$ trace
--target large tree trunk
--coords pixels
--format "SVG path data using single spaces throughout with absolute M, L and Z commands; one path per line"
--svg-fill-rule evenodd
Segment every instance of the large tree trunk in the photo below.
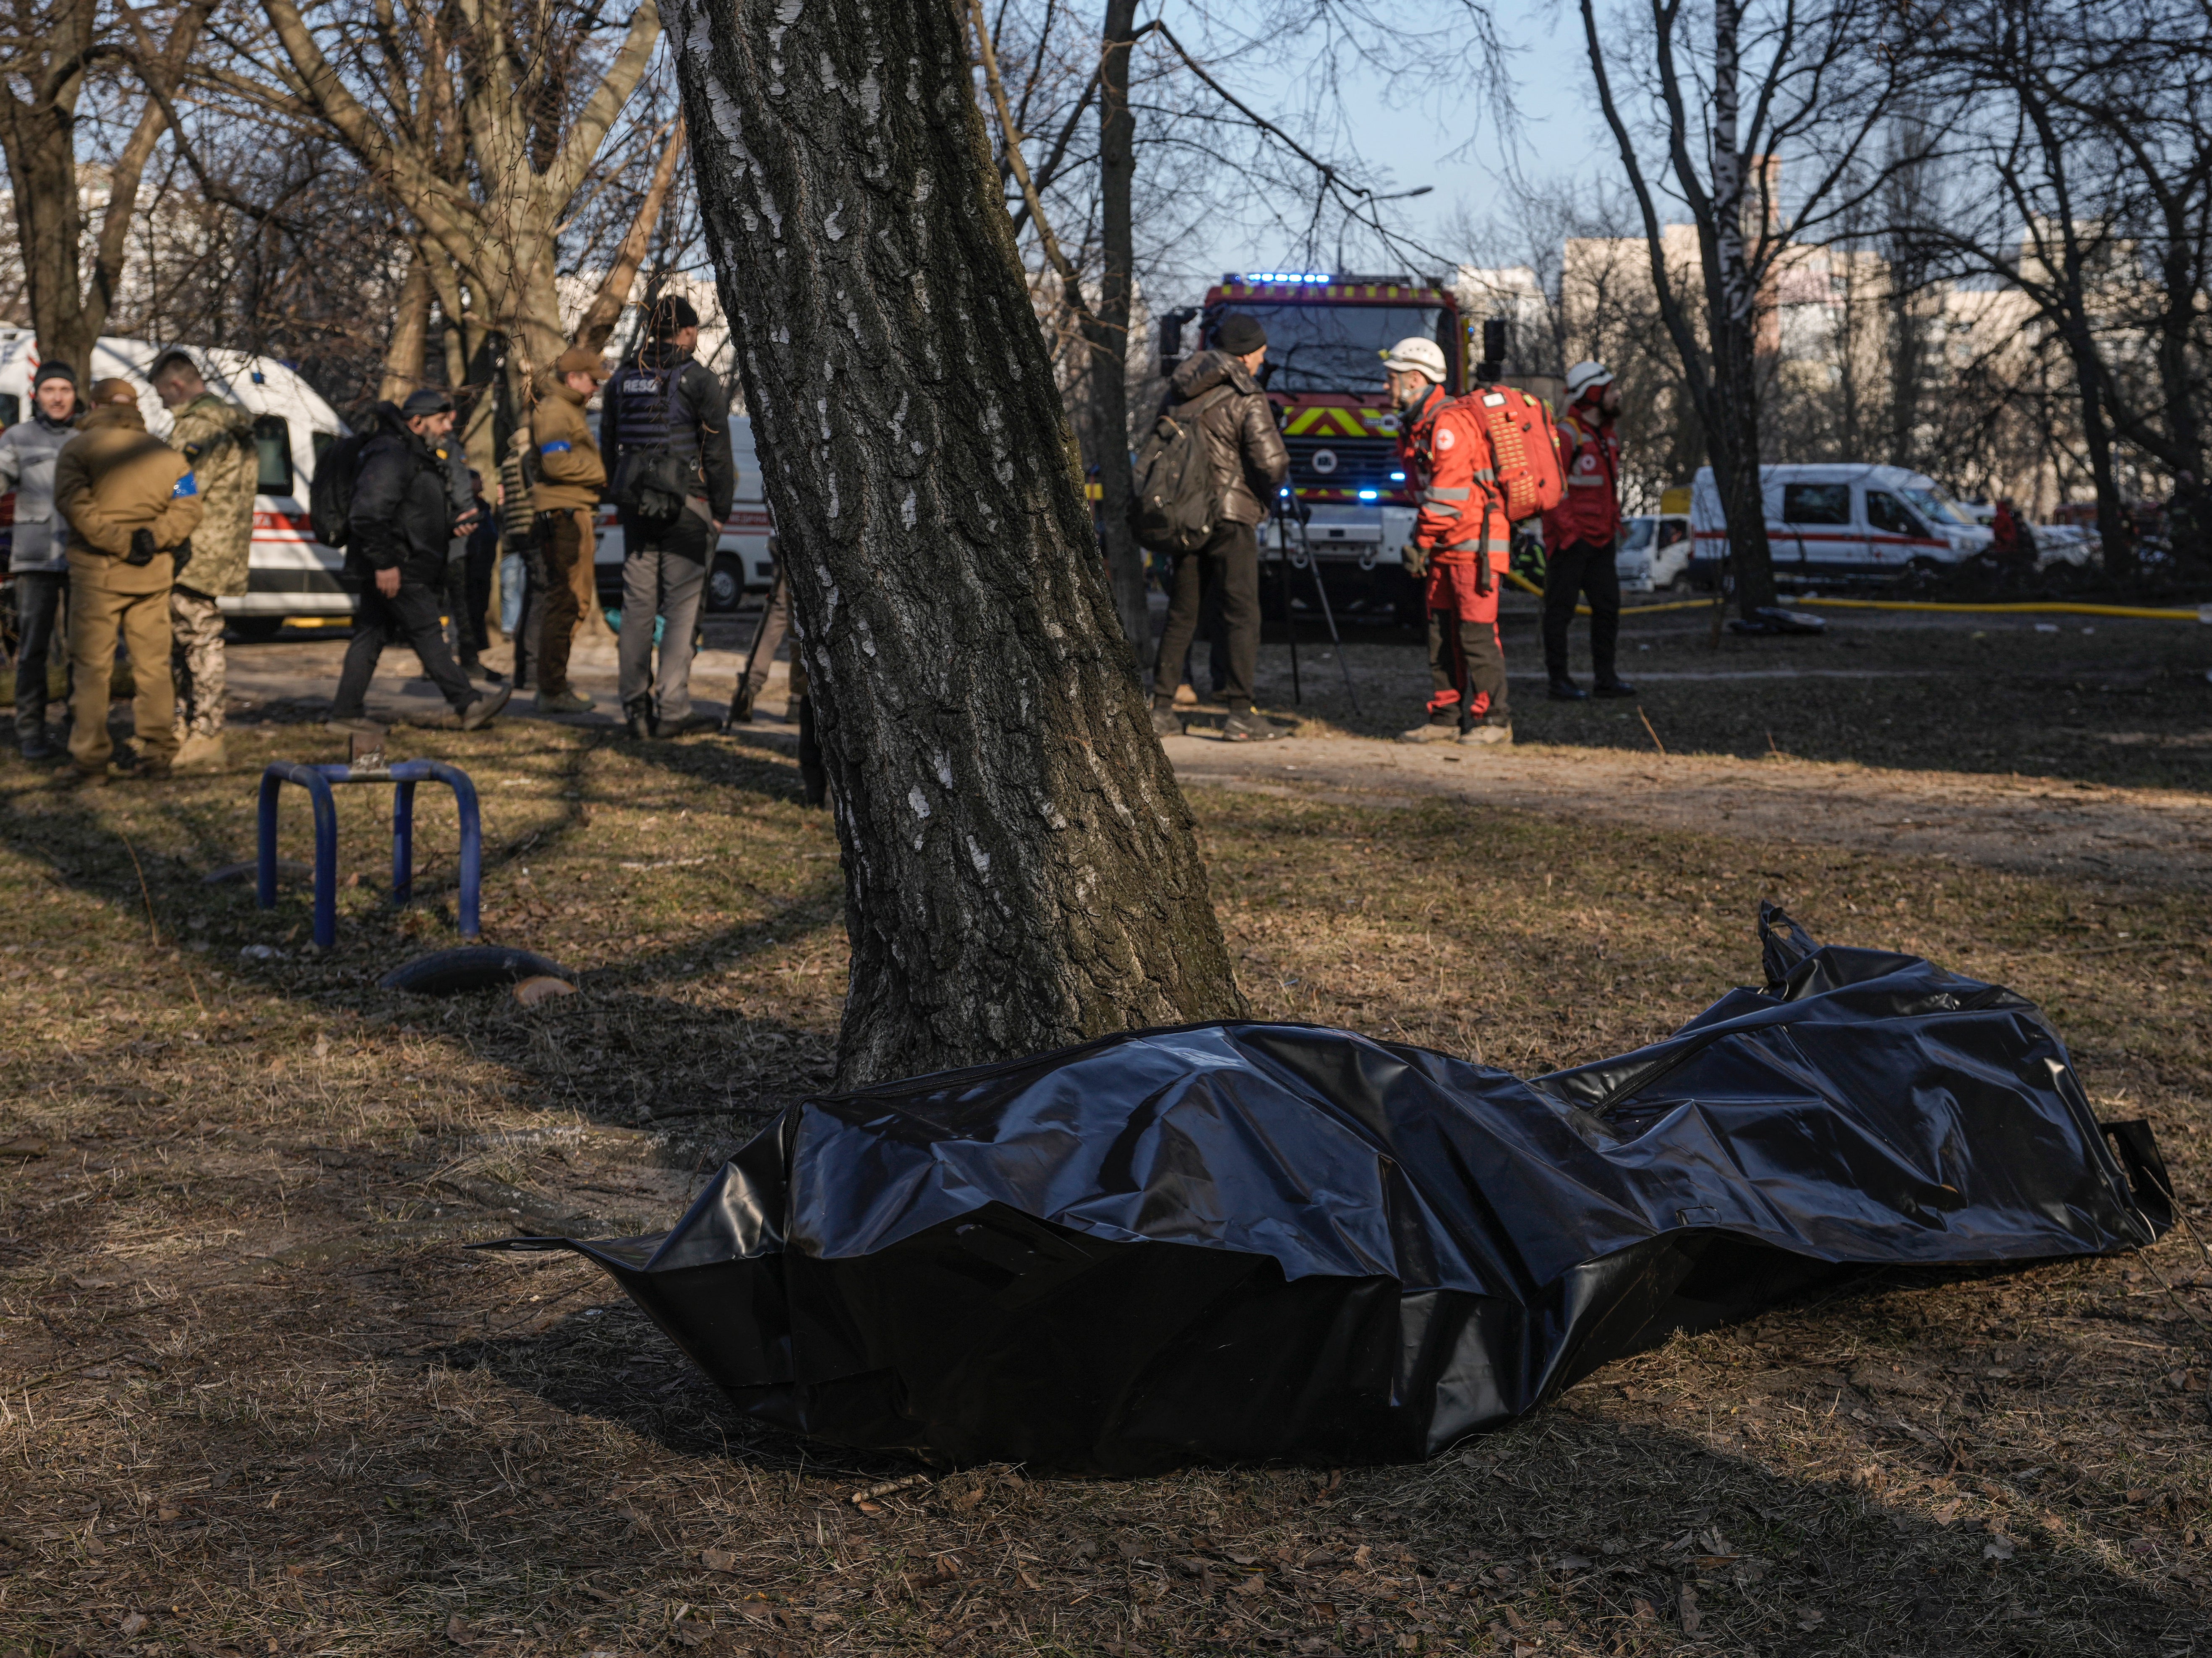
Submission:
M 419 247 L 412 253 L 397 301 L 395 316 L 377 395 L 378 401 L 399 403 L 422 384 L 433 291 L 427 256 Z
M 1100 99 L 1102 271 L 1099 304 L 1085 327 L 1099 443 L 1103 531 L 1108 570 L 1121 626 L 1140 665 L 1150 659 L 1150 620 L 1145 556 L 1129 525 L 1133 483 L 1127 458 L 1128 436 L 1127 370 L 1134 278 L 1133 193 L 1135 119 L 1128 100 L 1129 65 L 1137 0 L 1107 0 L 1103 27 Z
M 958 18 L 949 0 L 887 7 L 855 0 L 675 0 L 676 53 L 708 236 L 782 546 L 844 850 L 851 963 L 838 1074 L 843 1085 L 1022 1054 L 1122 1029 L 1241 1014 L 1243 1009 L 1186 807 L 1158 743 L 1094 546 L 1068 432 L 994 179 Z
M 1740 48 L 1742 0 L 1717 0 L 1711 161 L 1713 185 L 1708 211 L 1713 223 L 1705 228 L 1707 298 L 1715 382 L 1709 434 L 1729 533 L 1729 556 L 1740 612 L 1747 620 L 1775 602 L 1774 577 L 1760 485 L 1756 362 L 1758 310 L 1760 301 L 1744 246 L 1748 176 L 1738 141 Z M 1770 210 L 1762 192 L 1760 211 Z

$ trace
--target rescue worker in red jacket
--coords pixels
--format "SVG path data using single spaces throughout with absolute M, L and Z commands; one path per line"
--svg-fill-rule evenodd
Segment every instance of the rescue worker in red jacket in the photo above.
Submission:
M 1565 389 L 1567 410 L 1556 426 L 1565 493 L 1559 506 L 1541 515 L 1547 557 L 1542 632 L 1550 695 L 1557 700 L 1584 700 L 1589 695 L 1568 673 L 1568 635 L 1578 599 L 1586 598 L 1591 612 L 1590 642 L 1596 696 L 1632 697 L 1635 691 L 1615 671 L 1621 597 L 1615 561 L 1621 530 L 1619 490 L 1620 443 L 1615 428 L 1622 396 L 1610 372 L 1596 361 L 1583 361 L 1569 370 Z
M 1511 743 L 1506 675 L 1497 623 L 1500 581 L 1508 564 L 1510 527 L 1495 482 L 1495 469 L 1486 431 L 1476 415 L 1445 393 L 1446 363 L 1435 340 L 1414 336 L 1400 341 L 1384 357 L 1388 392 L 1399 413 L 1398 452 L 1408 478 L 1419 492 L 1419 507 L 1408 571 L 1425 580 L 1432 691 L 1425 723 L 1400 735 L 1407 742 L 1455 741 L 1474 745 Z

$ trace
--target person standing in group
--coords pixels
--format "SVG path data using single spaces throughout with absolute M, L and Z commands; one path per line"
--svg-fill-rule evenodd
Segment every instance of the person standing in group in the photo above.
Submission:
M 460 663 L 465 674 L 490 684 L 504 683 L 504 676 L 483 665 L 480 654 L 489 647 L 489 620 L 494 571 L 499 558 L 501 524 L 494 503 L 487 497 L 482 474 L 472 468 L 467 471 L 473 513 L 466 520 L 458 586 L 449 586 L 448 599 L 459 624 Z
M 766 683 L 774 660 L 787 635 L 789 623 L 788 584 L 781 556 L 743 667 L 734 686 L 724 730 L 754 720 L 756 701 Z M 796 719 L 797 691 L 787 694 L 791 718 Z M 799 676 L 804 671 L 795 654 L 792 672 Z
M 512 682 L 517 690 L 531 688 L 538 635 L 538 616 L 542 608 L 543 574 L 536 550 L 532 495 L 535 480 L 534 448 L 527 426 L 514 430 L 500 464 L 500 508 L 503 550 L 500 566 L 501 630 L 514 648 Z
M 1586 598 L 1590 609 L 1590 644 L 1595 695 L 1627 698 L 1636 692 L 1615 671 L 1621 595 L 1615 562 L 1621 527 L 1619 489 L 1620 442 L 1615 428 L 1623 398 L 1612 374 L 1600 363 L 1586 360 L 1570 368 L 1565 384 L 1566 411 L 1556 426 L 1565 498 L 1542 519 L 1547 557 L 1542 632 L 1550 696 L 1559 700 L 1584 700 L 1588 696 L 1568 672 L 1568 634 L 1578 601 Z
M 687 301 L 672 295 L 655 301 L 647 311 L 647 340 L 617 369 L 601 416 L 601 451 L 624 532 L 623 592 L 618 649 L 620 695 L 623 718 L 635 738 L 672 737 L 715 724 L 691 711 L 689 678 L 697 617 L 722 524 L 730 515 L 737 477 L 728 427 L 728 398 L 714 375 L 695 358 L 700 319 Z M 658 665 L 653 661 L 656 622 L 660 630 Z
M 94 786 L 106 782 L 112 749 L 108 727 L 111 686 L 118 634 L 128 656 L 135 683 L 133 720 L 140 779 L 158 780 L 169 775 L 176 752 L 170 600 L 174 578 L 191 559 L 191 537 L 203 515 L 193 474 L 184 456 L 149 434 L 132 383 L 113 377 L 95 382 L 82 429 L 63 447 L 55 463 L 54 503 L 70 525 L 70 645 L 72 672 L 70 755 L 78 780 Z
M 336 730 L 380 731 L 367 717 L 364 701 L 386 644 L 405 641 L 452 708 L 463 731 L 488 725 L 508 700 L 512 688 L 501 685 L 478 696 L 447 648 L 441 624 L 441 606 L 453 524 L 449 479 L 441 451 L 453 427 L 453 404 L 443 391 L 425 387 L 411 393 L 399 409 L 382 404 L 375 410 L 380 428 L 361 451 L 351 502 L 346 552 L 349 572 L 362 582 L 359 607 L 328 723 Z
M 574 643 L 596 600 L 588 598 L 597 543 L 596 511 L 607 476 L 584 411 L 606 374 L 599 352 L 579 344 L 563 352 L 550 370 L 531 416 L 530 428 L 538 477 L 532 489 L 535 537 L 545 574 L 538 658 L 533 663 L 538 713 L 558 714 L 587 713 L 597 704 L 572 687 L 568 670 Z
M 74 372 L 68 363 L 51 358 L 40 365 L 33 380 L 31 417 L 0 431 L 0 492 L 13 490 L 15 499 L 12 545 L 8 567 L 14 579 L 17 633 L 15 695 L 15 729 L 20 752 L 27 762 L 51 761 L 61 752 L 46 734 L 50 666 L 57 623 L 69 585 L 69 525 L 54 507 L 55 466 L 62 449 L 76 435 L 79 400 Z
M 1448 370 L 1443 349 L 1433 338 L 1411 336 L 1397 343 L 1384 357 L 1387 393 L 1398 412 L 1398 453 L 1419 501 L 1414 541 L 1407 550 L 1409 574 L 1424 581 L 1432 688 L 1425 723 L 1400 735 L 1407 742 L 1451 741 L 1480 745 L 1510 743 L 1512 736 L 1505 667 L 1497 625 L 1500 582 L 1510 560 L 1510 529 L 1486 428 L 1478 416 L 1443 390 Z
M 243 596 L 247 590 L 254 513 L 260 471 L 253 417 L 246 410 L 210 391 L 193 359 L 174 349 L 155 358 L 148 378 L 173 419 L 169 441 L 189 462 L 202 507 L 188 574 L 180 573 L 170 595 L 178 769 L 221 770 L 227 762 L 223 732 L 227 667 L 221 598 Z
M 1256 530 L 1289 472 L 1288 455 L 1267 396 L 1255 378 L 1266 356 L 1267 340 L 1262 325 L 1252 316 L 1233 312 L 1221 318 L 1212 348 L 1181 363 L 1170 381 L 1164 410 L 1172 420 L 1195 423 L 1205 446 L 1219 509 L 1214 534 L 1199 550 L 1175 555 L 1168 618 L 1154 665 L 1152 725 L 1158 735 L 1181 735 L 1183 723 L 1175 712 L 1174 695 L 1182 677 L 1184 659 L 1212 594 L 1218 594 L 1226 645 L 1224 741 L 1268 740 L 1284 733 L 1255 708 L 1253 695 L 1261 624 Z

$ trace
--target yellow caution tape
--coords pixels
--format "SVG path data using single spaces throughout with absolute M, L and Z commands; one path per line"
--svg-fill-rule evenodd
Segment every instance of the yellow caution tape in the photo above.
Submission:
M 1826 598 L 1806 598 L 1791 602 L 1807 606 L 1968 613 L 2045 613 L 2160 620 L 2212 621 L 2212 611 L 2206 609 L 2154 608 L 2065 602 L 2024 602 L 1979 604 Z
M 1809 598 L 1778 600 L 1778 608 L 1809 607 L 1864 609 L 1948 613 L 2019 613 L 2057 614 L 2155 620 L 2212 622 L 2212 605 L 2194 609 L 2140 607 L 2056 601 L 1988 603 L 1984 604 Z M 1644 615 L 1689 609 L 1711 609 L 1715 602 L 1711 597 L 1644 605 L 1624 605 L 1624 614 Z M 1508 571 L 1507 579 L 1525 592 L 1540 598 L 1544 590 L 1516 571 Z M 1588 605 L 1577 604 L 1576 615 L 1589 615 Z

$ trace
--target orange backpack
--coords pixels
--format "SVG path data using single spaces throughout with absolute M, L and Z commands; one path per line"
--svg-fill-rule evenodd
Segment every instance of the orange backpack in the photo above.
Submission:
M 1559 505 L 1565 488 L 1552 420 L 1544 403 L 1518 390 L 1501 384 L 1480 386 L 1461 400 L 1480 417 L 1492 446 L 1497 484 L 1510 519 L 1517 523 Z

